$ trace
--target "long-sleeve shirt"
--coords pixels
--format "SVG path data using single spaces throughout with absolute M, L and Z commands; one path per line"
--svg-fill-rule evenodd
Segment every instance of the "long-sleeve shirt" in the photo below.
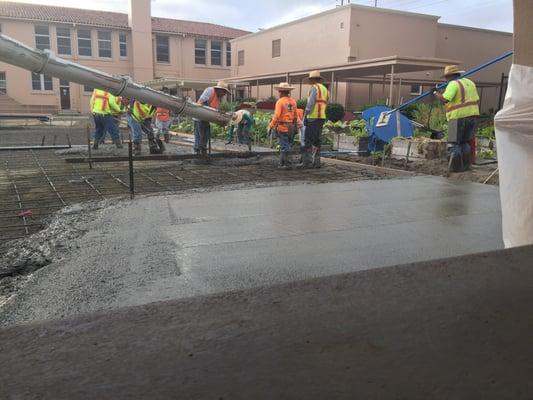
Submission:
M 316 87 L 312 86 L 309 92 L 309 95 L 305 111 L 305 118 L 312 111 L 316 103 L 317 91 Z

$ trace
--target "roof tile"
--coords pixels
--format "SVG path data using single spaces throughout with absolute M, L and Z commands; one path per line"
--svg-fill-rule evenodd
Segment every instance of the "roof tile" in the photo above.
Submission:
M 124 29 L 129 29 L 128 22 L 128 15 L 123 13 L 97 11 L 72 8 L 1 1 L 0 4 L 0 17 L 62 23 L 67 23 Z M 152 17 L 152 27 L 153 31 L 225 38 L 232 39 L 250 33 L 246 31 L 215 24 L 200 22 L 180 20 L 166 18 Z

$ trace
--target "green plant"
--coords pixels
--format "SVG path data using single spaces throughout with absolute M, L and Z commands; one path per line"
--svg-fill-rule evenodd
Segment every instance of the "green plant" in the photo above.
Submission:
M 187 117 L 180 117 L 180 119 L 179 123 L 172 125 L 171 130 L 184 133 L 192 133 L 193 131 L 193 123 L 191 119 Z
M 327 105 L 326 110 L 326 118 L 331 121 L 334 122 L 340 121 L 340 120 L 344 119 L 345 111 L 344 107 L 340 104 L 336 103 L 331 103 Z
M 489 126 L 482 127 L 478 129 L 477 136 L 482 137 L 493 140 L 495 140 L 495 130 L 493 125 L 487 125 Z
M 368 133 L 366 123 L 364 120 L 360 119 L 356 120 L 354 120 L 349 123 L 350 128 L 351 132 L 355 139 L 359 139 L 368 137 Z
M 269 96 L 269 97 L 265 99 L 265 101 L 272 102 L 276 102 L 278 99 L 274 96 Z
M 301 100 L 297 100 L 297 108 L 302 109 L 306 110 L 305 109 L 307 105 L 307 100 L 305 99 L 299 99 Z
M 492 159 L 496 158 L 496 152 L 495 150 L 487 149 L 482 149 L 477 151 L 477 157 L 481 159 Z
M 233 112 L 240 104 L 240 102 L 236 102 L 224 101 L 220 103 L 218 107 L 218 110 L 224 112 Z

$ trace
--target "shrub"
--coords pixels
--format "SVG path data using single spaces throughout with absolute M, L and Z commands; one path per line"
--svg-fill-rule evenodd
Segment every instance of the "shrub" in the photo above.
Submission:
M 350 127 L 351 132 L 355 139 L 358 139 L 368 137 L 368 133 L 366 123 L 363 119 L 357 119 L 359 120 L 355 120 L 351 121 L 349 125 Z
M 327 105 L 326 110 L 326 118 L 334 123 L 343 119 L 345 114 L 345 110 L 343 106 L 341 104 L 335 103 L 331 103 Z
M 224 101 L 220 103 L 218 107 L 218 110 L 224 112 L 231 112 L 235 111 L 238 106 L 239 106 L 240 102 L 236 102 Z
M 297 100 L 297 107 L 300 109 L 304 109 L 304 111 L 307 105 L 307 100 L 305 99 L 299 99 L 301 100 Z

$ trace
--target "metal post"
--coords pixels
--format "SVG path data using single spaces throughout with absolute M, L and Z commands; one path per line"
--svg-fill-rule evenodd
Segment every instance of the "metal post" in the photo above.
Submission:
M 271 97 L 273 97 L 273 84 L 270 85 L 271 89 Z
M 259 100 L 259 82 L 257 79 L 256 84 L 257 82 L 256 93 L 256 100 Z
M 408 166 L 409 158 L 412 142 L 413 141 L 409 140 L 408 144 L 406 157 L 404 167 L 405 170 L 407 170 Z
M 88 154 L 88 158 L 89 168 L 92 169 L 92 163 L 91 156 L 92 158 L 91 147 L 91 137 L 90 126 L 88 123 L 86 127 L 87 135 Z
M 369 86 L 369 103 L 372 103 L 373 101 L 373 83 L 370 83 Z
M 299 88 L 299 99 L 303 98 L 302 97 L 302 81 L 304 80 L 300 79 Z
M 129 172 L 129 180 L 130 198 L 133 199 L 135 194 L 134 189 L 134 180 L 133 159 L 132 142 L 130 139 L 128 142 L 128 152 Z
M 389 106 L 393 107 L 393 98 L 394 80 L 394 65 L 391 65 L 390 83 L 389 100 Z
M 401 95 L 402 83 L 402 79 L 400 76 L 399 80 L 399 84 L 397 100 L 397 104 L 401 104 Z

